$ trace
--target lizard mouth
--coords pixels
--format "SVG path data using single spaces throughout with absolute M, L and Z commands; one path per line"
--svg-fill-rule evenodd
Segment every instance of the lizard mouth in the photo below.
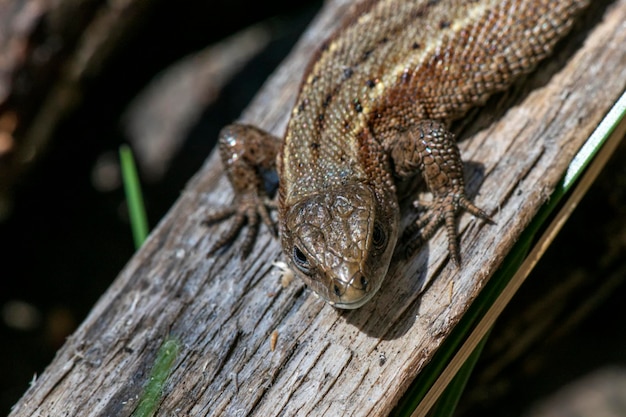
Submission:
M 356 309 L 361 307 L 371 299 L 374 294 L 373 292 L 369 293 L 365 293 L 360 299 L 348 301 L 340 300 L 342 301 L 333 301 L 329 300 L 328 303 L 334 307 L 342 309 Z

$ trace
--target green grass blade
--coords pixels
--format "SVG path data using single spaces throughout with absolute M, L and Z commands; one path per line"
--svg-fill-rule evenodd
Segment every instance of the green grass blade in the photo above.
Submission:
M 119 150 L 121 163 L 121 167 L 126 197 L 129 210 L 129 215 L 134 242 L 137 249 L 143 244 L 148 234 L 148 224 L 139 180 L 131 149 L 126 145 L 122 145 Z
M 433 409 L 431 417 L 452 417 L 466 386 L 470 376 L 487 341 L 490 334 L 486 334 L 456 375 L 439 399 Z

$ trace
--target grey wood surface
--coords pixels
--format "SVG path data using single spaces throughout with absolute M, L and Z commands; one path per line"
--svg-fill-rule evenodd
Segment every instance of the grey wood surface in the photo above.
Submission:
M 160 345 L 169 336 L 179 339 L 182 347 L 165 387 L 157 416 L 262 416 L 287 415 L 371 416 L 388 414 L 420 370 L 425 366 L 505 256 L 541 204 L 547 200 L 575 153 L 626 87 L 626 0 L 591 10 L 553 56 L 507 94 L 497 96 L 465 123 L 458 125 L 470 197 L 492 215 L 497 224 L 490 225 L 464 214 L 459 221 L 462 268 L 458 270 L 447 261 L 446 237 L 442 230 L 411 259 L 395 261 L 379 294 L 359 311 L 341 312 L 325 304 L 296 281 L 283 288 L 273 262 L 281 259 L 280 245 L 264 228 L 249 258 L 241 260 L 236 244 L 219 256 L 207 257 L 206 253 L 226 224 L 207 228 L 200 225 L 209 208 L 228 203 L 232 195 L 215 153 L 211 155 L 169 212 L 53 360 L 16 405 L 10 416 L 128 416 L 134 411 Z M 264 87 L 241 119 L 282 135 L 305 63 L 317 44 L 334 28 L 349 1 L 329 1 L 295 49 Z M 274 351 L 269 344 L 274 331 L 278 336 Z M 415 217 L 405 214 L 404 223 Z

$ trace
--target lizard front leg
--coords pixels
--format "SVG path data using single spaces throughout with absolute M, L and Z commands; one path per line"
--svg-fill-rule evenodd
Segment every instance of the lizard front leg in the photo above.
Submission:
M 448 247 L 451 259 L 456 266 L 460 263 L 457 239 L 456 220 L 457 212 L 461 209 L 466 210 L 478 217 L 492 222 L 488 215 L 466 198 L 463 176 L 463 163 L 453 134 L 441 123 L 430 120 L 425 120 L 396 135 L 393 139 L 389 138 L 385 144 L 392 158 L 396 175 L 403 178 L 421 173 L 433 198 L 427 210 L 405 233 L 404 239 L 410 239 L 407 247 L 408 253 L 412 252 L 431 237 L 440 225 L 444 222 L 448 239 Z
M 275 170 L 277 155 L 283 140 L 251 125 L 233 124 L 223 128 L 220 133 L 218 145 L 221 159 L 235 194 L 230 206 L 214 211 L 207 216 L 203 223 L 210 224 L 223 220 L 232 216 L 233 220 L 230 228 L 220 236 L 218 240 L 208 253 L 210 254 L 234 240 L 247 222 L 248 228 L 242 247 L 244 256 L 248 256 L 258 231 L 259 223 L 259 218 L 266 224 L 272 233 L 276 236 L 276 227 L 269 213 L 269 209 L 275 208 L 276 204 L 269 199 L 265 189 L 262 171 Z

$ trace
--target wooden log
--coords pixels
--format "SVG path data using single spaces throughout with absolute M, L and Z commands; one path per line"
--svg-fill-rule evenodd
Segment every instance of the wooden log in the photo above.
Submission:
M 411 259 L 395 261 L 379 294 L 361 309 L 347 312 L 336 310 L 315 297 L 297 281 L 283 288 L 273 262 L 281 259 L 280 244 L 263 230 L 250 256 L 242 261 L 236 244 L 218 256 L 206 257 L 207 250 L 227 224 L 206 229 L 200 225 L 209 207 L 228 203 L 232 195 L 215 152 L 190 182 L 181 197 L 45 371 L 15 406 L 10 416 L 129 416 L 136 408 L 161 343 L 173 336 L 181 346 L 156 415 L 226 415 L 230 416 L 319 415 L 371 416 L 388 414 L 467 309 L 543 202 L 549 198 L 572 157 L 626 87 L 626 0 L 620 0 L 608 5 L 596 3 L 550 60 L 508 94 L 497 96 L 468 123 L 458 126 L 470 195 L 476 203 L 491 213 L 498 225 L 489 225 L 465 215 L 460 218 L 462 269 L 457 269 L 448 262 L 446 238 L 442 231 Z M 259 94 L 241 119 L 281 135 L 307 60 L 349 7 L 349 0 L 329 1 L 296 48 Z M 405 225 L 415 215 L 404 215 Z

